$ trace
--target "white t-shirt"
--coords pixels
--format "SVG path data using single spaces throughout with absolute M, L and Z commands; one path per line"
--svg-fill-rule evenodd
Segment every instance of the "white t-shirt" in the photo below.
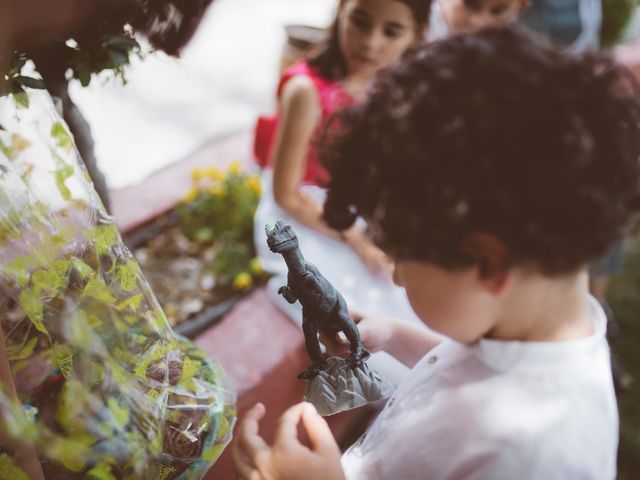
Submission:
M 367 432 L 341 457 L 346 479 L 441 480 L 468 479 L 481 480 L 554 480 L 581 479 L 606 480 L 615 478 L 618 435 L 618 415 L 610 368 L 609 349 L 605 338 L 606 318 L 598 303 L 591 297 L 591 310 L 595 334 L 583 339 L 563 342 L 527 342 L 484 340 L 470 346 L 447 341 L 431 351 L 415 366 Z

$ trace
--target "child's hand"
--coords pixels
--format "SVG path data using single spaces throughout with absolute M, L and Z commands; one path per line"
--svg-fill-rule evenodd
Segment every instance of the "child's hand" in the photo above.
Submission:
M 356 311 L 350 310 L 350 314 L 355 323 L 357 324 L 361 340 L 365 349 L 372 353 L 384 350 L 393 336 L 394 330 L 394 326 L 397 320 L 393 318 L 373 315 L 365 315 Z M 350 342 L 342 332 L 337 333 L 333 338 L 320 331 L 320 341 L 326 346 L 328 356 L 339 356 L 343 357 L 350 352 Z
M 348 241 L 349 244 L 370 272 L 375 276 L 382 276 L 386 278 L 391 279 L 393 268 L 392 263 L 386 254 L 380 249 L 367 237 L 363 234 L 359 234 L 352 239 Z
M 276 428 L 274 445 L 270 446 L 260 437 L 258 422 L 265 414 L 265 408 L 260 402 L 247 412 L 240 424 L 232 446 L 232 454 L 236 473 L 241 480 L 345 480 L 340 463 L 340 451 L 325 420 L 319 415 L 311 404 L 303 402 L 288 409 L 280 419 Z M 301 421 L 309 437 L 311 448 L 301 444 L 297 436 L 297 427 Z

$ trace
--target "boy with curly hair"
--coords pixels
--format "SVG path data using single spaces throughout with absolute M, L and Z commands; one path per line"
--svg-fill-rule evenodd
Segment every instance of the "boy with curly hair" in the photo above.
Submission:
M 412 306 L 429 330 L 398 320 L 360 317 L 361 338 L 370 351 L 386 350 L 414 368 L 364 436 L 342 456 L 325 423 L 308 404 L 294 406 L 281 418 L 273 447 L 259 437 L 258 422 L 265 410 L 261 404 L 251 409 L 241 424 L 234 452 L 239 475 L 253 479 L 546 479 L 615 479 L 618 421 L 602 308 L 588 293 L 587 263 L 603 254 L 619 235 L 640 203 L 640 105 L 634 80 L 608 58 L 600 56 L 569 56 L 535 42 L 527 35 L 514 29 L 494 29 L 455 37 L 418 48 L 394 70 L 379 79 L 367 103 L 346 110 L 339 120 L 344 131 L 327 153 L 332 178 L 325 207 L 325 220 L 336 229 L 348 228 L 359 214 L 368 221 L 374 241 L 395 260 L 395 282 L 404 286 Z M 304 446 L 295 434 L 298 421 L 308 430 L 311 446 Z

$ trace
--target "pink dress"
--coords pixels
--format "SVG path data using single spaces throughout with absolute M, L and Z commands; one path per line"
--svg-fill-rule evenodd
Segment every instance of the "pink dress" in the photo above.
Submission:
M 288 80 L 298 75 L 305 75 L 312 80 L 319 98 L 321 110 L 321 121 L 309 145 L 307 153 L 307 160 L 303 183 L 319 185 L 325 185 L 328 180 L 328 174 L 320 162 L 318 149 L 315 142 L 319 137 L 330 116 L 339 109 L 354 104 L 355 100 L 342 87 L 338 82 L 326 78 L 320 75 L 316 68 L 309 66 L 306 61 L 299 61 L 284 72 L 278 84 L 277 95 L 279 99 Z M 254 144 L 254 154 L 259 165 L 265 167 L 271 164 L 273 160 L 273 151 L 277 131 L 278 119 L 277 115 L 259 117 L 256 128 Z

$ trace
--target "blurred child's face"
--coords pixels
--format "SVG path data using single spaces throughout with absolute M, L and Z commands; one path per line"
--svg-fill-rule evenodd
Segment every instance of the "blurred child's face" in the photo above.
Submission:
M 349 75 L 373 75 L 380 69 L 388 67 L 395 62 L 416 39 L 418 27 L 411 9 L 403 2 L 396 0 L 343 0 L 341 4 L 338 18 L 339 26 L 339 38 L 340 46 L 347 63 Z
M 492 314 L 495 303 L 495 296 L 480 277 L 477 268 L 468 268 L 457 270 L 447 270 L 430 263 L 411 260 L 400 260 L 395 263 L 394 282 L 405 289 L 408 298 L 414 311 L 428 327 L 461 343 L 472 343 L 484 335 L 492 328 L 495 318 Z
M 526 3 L 524 0 L 485 0 L 481 1 L 477 8 L 471 8 L 465 5 L 463 0 L 444 0 L 447 13 L 447 21 L 451 33 L 471 32 L 482 28 L 497 27 L 505 25 L 515 21 L 523 11 Z

